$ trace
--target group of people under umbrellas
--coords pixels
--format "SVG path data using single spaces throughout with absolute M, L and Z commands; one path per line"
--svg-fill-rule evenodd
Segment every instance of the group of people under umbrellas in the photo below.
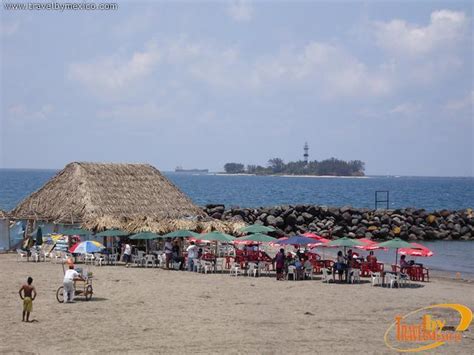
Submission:
M 171 263 L 178 263 L 180 269 L 184 269 L 185 265 L 190 272 L 194 269 L 194 263 L 203 256 L 203 250 L 197 246 L 196 242 L 205 241 L 209 245 L 215 242 L 215 250 L 214 259 L 217 254 L 218 248 L 218 243 L 229 243 L 251 245 L 255 245 L 258 251 L 259 245 L 267 243 L 283 246 L 295 246 L 296 250 L 295 256 L 289 254 L 285 255 L 285 249 L 281 248 L 274 258 L 277 280 L 283 280 L 289 265 L 295 265 L 297 272 L 297 277 L 300 278 L 305 267 L 310 267 L 311 256 L 307 251 L 303 253 L 299 247 L 338 247 L 344 249 L 344 253 L 340 250 L 332 267 L 334 278 L 337 273 L 341 282 L 344 274 L 347 281 L 356 262 L 352 248 L 356 247 L 371 251 L 366 260 L 372 263 L 377 262 L 372 250 L 390 248 L 397 249 L 395 263 L 397 263 L 398 248 L 420 248 L 398 238 L 377 244 L 369 240 L 361 240 L 344 237 L 339 239 L 329 240 L 311 233 L 278 239 L 265 234 L 275 232 L 273 227 L 256 224 L 239 229 L 245 236 L 238 238 L 216 231 L 205 234 L 201 234 L 187 230 L 178 230 L 162 236 L 151 232 L 142 232 L 128 237 L 129 240 L 151 240 L 164 239 L 164 249 L 166 268 L 170 268 Z M 131 260 L 132 248 L 128 241 L 121 245 L 123 259 L 128 267 Z M 106 237 L 113 236 L 126 236 L 127 232 L 116 230 L 107 230 L 96 235 Z M 190 238 L 189 244 L 185 250 L 182 242 L 183 238 Z M 186 251 L 187 259 L 182 255 Z M 400 260 L 403 264 L 405 259 Z

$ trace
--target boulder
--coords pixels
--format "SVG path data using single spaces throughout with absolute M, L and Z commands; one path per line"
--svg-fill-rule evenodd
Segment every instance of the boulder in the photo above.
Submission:
M 284 219 L 280 216 L 275 219 L 275 225 L 280 228 L 283 228 L 285 224 L 285 223 Z
M 292 226 L 296 224 L 297 218 L 295 214 L 290 214 L 285 217 L 285 223 L 290 226 Z
M 343 214 L 347 212 L 350 212 L 352 210 L 352 206 L 348 205 L 344 206 L 340 208 L 340 213 Z
M 222 214 L 218 212 L 215 212 L 211 214 L 211 217 L 215 219 L 220 220 L 222 219 Z
M 296 220 L 296 224 L 298 225 L 302 225 L 305 224 L 305 218 L 302 216 L 298 216 Z M 289 215 L 288 218 L 290 217 Z

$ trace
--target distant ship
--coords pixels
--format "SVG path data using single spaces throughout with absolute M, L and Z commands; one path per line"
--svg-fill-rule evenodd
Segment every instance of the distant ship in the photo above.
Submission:
M 209 173 L 209 170 L 207 169 L 184 169 L 180 166 L 179 166 L 175 168 L 175 172 L 182 173 L 188 173 L 201 174 L 205 174 Z

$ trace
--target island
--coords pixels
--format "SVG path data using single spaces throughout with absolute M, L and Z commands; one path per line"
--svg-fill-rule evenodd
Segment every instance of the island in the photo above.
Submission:
M 241 174 L 264 175 L 292 175 L 315 176 L 365 176 L 365 163 L 359 160 L 346 161 L 334 158 L 331 158 L 320 161 L 315 160 L 313 161 L 302 160 L 285 163 L 282 158 L 271 158 L 266 167 L 258 165 L 245 165 L 241 163 L 230 162 L 224 165 L 225 174 Z

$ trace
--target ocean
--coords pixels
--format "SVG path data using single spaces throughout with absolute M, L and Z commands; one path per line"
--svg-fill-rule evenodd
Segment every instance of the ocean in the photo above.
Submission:
M 227 206 L 252 207 L 268 206 L 284 204 L 309 204 L 333 206 L 351 205 L 355 207 L 375 208 L 375 191 L 389 191 L 389 208 L 415 207 L 430 210 L 474 208 L 474 178 L 436 177 L 378 177 L 356 178 L 259 176 L 224 175 L 196 175 L 180 173 L 164 172 L 165 175 L 198 205 L 213 204 L 223 204 Z M 58 171 L 51 170 L 24 170 L 0 169 L 0 209 L 11 210 L 23 199 L 39 188 Z M 379 207 L 386 207 L 383 202 Z
M 287 204 L 312 204 L 334 206 L 352 205 L 359 208 L 363 207 L 374 208 L 375 202 L 375 191 L 380 190 L 389 191 L 389 208 L 413 207 L 434 210 L 448 209 L 455 210 L 474 207 L 474 178 L 428 177 L 386 177 L 344 178 L 257 176 L 195 175 L 169 172 L 164 174 L 198 205 L 213 204 L 223 204 L 227 206 L 254 207 Z M 11 210 L 22 200 L 49 180 L 58 171 L 48 170 L 24 170 L 0 169 L 0 209 Z M 474 274 L 474 242 L 452 241 L 422 242 L 436 253 L 433 258 L 418 258 L 417 262 L 422 262 L 430 268 L 451 272 Z M 394 251 L 377 252 L 379 259 L 391 262 L 394 256 Z

